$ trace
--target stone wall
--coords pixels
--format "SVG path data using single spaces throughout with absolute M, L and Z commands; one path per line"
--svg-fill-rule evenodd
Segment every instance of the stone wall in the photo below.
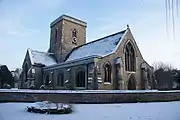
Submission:
M 135 78 L 136 89 L 138 90 L 145 89 L 150 89 L 147 84 L 145 87 L 142 87 L 142 83 L 145 83 L 149 81 L 142 79 L 142 75 L 141 70 L 142 72 L 141 65 L 142 63 L 146 63 L 146 66 L 150 68 L 147 69 L 152 69 L 148 65 L 143 58 L 135 40 L 130 30 L 128 30 L 125 37 L 124 37 L 120 43 L 116 52 L 107 56 L 106 56 L 101 59 L 97 59 L 96 62 L 96 66 L 99 66 L 99 68 L 101 72 L 101 77 L 102 83 L 100 83 L 99 88 L 100 89 L 106 90 L 111 89 L 111 90 L 115 89 L 126 90 L 128 89 L 128 86 L 129 78 L 133 75 Z M 136 67 L 135 65 L 136 70 L 134 71 L 126 71 L 125 66 L 125 45 L 130 42 L 131 43 L 134 49 L 136 57 L 135 62 L 136 60 Z M 111 80 L 109 83 L 105 82 L 104 81 L 105 75 L 104 66 L 106 63 L 110 63 L 111 67 Z M 115 70 L 117 70 L 116 61 L 119 57 L 121 59 L 119 65 L 120 66 L 119 75 L 120 77 L 121 75 L 121 79 L 120 83 L 117 82 L 119 82 L 117 78 L 118 77 L 117 74 L 118 72 Z M 152 73 L 150 70 L 150 74 L 152 75 Z M 152 83 L 151 81 L 150 83 Z
M 53 89 L 58 89 L 60 90 L 70 88 L 67 86 L 71 85 L 73 89 L 94 89 L 95 83 L 92 82 L 93 76 L 94 78 L 93 74 L 94 58 L 88 58 L 86 59 L 74 61 L 71 61 L 67 63 L 61 63 L 61 65 L 59 65 L 59 64 L 53 67 L 44 67 L 43 72 L 44 77 L 43 78 L 44 83 L 45 83 L 46 77 L 46 75 L 51 74 L 53 71 L 53 77 L 50 77 L 51 82 L 52 80 L 52 85 Z M 76 87 L 76 83 L 75 82 L 78 69 L 83 69 L 85 73 L 85 87 Z M 63 73 L 64 75 L 64 79 L 65 85 L 62 87 L 61 87 L 57 85 L 58 77 L 59 73 Z M 69 83 L 66 83 L 66 81 L 69 81 Z M 68 84 L 70 85 L 67 85 Z
M 126 103 L 145 102 L 160 102 L 175 101 L 179 101 L 180 99 L 180 91 L 174 91 L 166 92 L 168 91 L 154 92 L 108 92 L 88 92 L 68 91 L 64 92 L 58 91 L 59 92 L 51 91 L 35 91 L 31 90 L 30 92 L 20 91 L 12 91 L 14 92 L 8 91 L 0 91 L 0 102 L 26 102 L 45 101 L 59 102 L 66 103 L 91 103 L 97 104 L 106 103 Z

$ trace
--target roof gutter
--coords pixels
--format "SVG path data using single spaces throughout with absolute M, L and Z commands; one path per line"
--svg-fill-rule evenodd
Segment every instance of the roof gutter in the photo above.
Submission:
M 83 61 L 92 59 L 97 58 L 103 58 L 100 56 L 90 56 L 88 57 L 82 58 L 68 61 L 56 64 L 48 66 L 45 66 L 44 69 L 48 69 L 57 67 L 62 66 L 67 64 L 71 64 Z

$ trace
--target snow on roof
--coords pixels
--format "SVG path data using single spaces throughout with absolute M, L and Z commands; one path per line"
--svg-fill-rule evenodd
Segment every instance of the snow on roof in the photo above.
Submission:
M 53 65 L 53 64 L 57 64 L 57 63 L 55 59 L 52 55 L 52 53 L 42 52 L 30 49 L 28 49 L 29 54 L 31 62 L 33 65 L 36 64 L 42 64 L 46 66 Z
M 79 47 L 75 48 L 69 55 L 69 56 L 66 61 L 69 61 L 81 58 L 90 56 L 97 55 L 102 57 L 110 54 L 115 52 L 119 44 L 119 43 L 123 37 L 124 34 L 126 30 L 119 32 L 105 37 L 88 43 Z

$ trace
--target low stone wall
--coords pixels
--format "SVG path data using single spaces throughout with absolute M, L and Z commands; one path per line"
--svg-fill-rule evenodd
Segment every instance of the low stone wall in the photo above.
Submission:
M 159 102 L 176 101 L 180 101 L 180 91 L 160 91 L 154 92 L 156 91 L 142 92 L 118 92 L 116 91 L 112 92 L 105 91 L 107 92 L 79 92 L 71 91 L 65 92 L 57 91 L 59 92 L 47 91 L 39 91 L 39 92 L 31 90 L 32 91 L 8 91 L 5 90 L 1 91 L 0 89 L 0 102 L 26 102 L 45 101 L 59 102 L 66 103 L 86 103 L 92 104 L 92 103 L 96 104 L 96 103 L 100 104 L 107 103 L 125 103 L 144 102 Z

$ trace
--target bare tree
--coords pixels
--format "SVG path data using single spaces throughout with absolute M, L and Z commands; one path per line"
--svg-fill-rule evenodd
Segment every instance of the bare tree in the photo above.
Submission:
M 154 62 L 153 65 L 154 71 L 159 70 L 157 69 L 162 69 L 166 71 L 170 71 L 174 69 L 172 65 L 170 64 L 165 63 L 161 62 Z

